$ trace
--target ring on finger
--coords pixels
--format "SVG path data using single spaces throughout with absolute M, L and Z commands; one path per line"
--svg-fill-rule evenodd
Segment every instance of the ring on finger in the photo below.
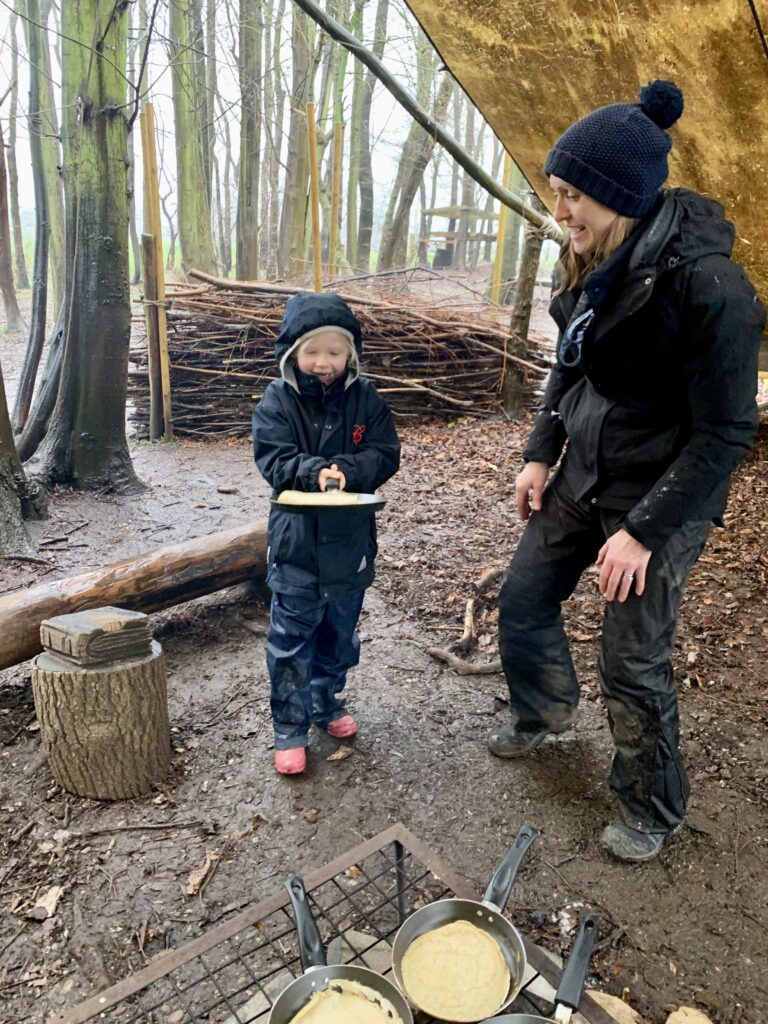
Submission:
M 623 578 L 631 582 L 634 578 L 634 573 L 625 572 L 621 574 Z

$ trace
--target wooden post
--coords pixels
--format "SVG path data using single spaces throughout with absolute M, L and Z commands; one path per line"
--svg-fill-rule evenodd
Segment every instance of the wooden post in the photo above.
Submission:
M 343 140 L 344 126 L 343 122 L 337 122 L 334 127 L 334 137 L 331 214 L 329 249 L 328 275 L 331 280 L 336 276 L 336 266 L 339 230 L 340 223 L 341 184 L 343 156 Z
M 492 274 L 491 299 L 494 303 L 499 304 L 501 300 L 501 286 L 508 215 L 508 207 L 501 203 L 500 208 L 496 244 L 496 248 Z M 505 151 L 503 175 L 503 187 L 508 190 L 510 185 L 512 162 L 510 154 Z
M 146 793 L 166 776 L 170 765 L 170 742 L 165 671 L 161 646 L 152 640 L 146 616 L 111 607 L 57 617 L 42 624 L 41 637 L 47 648 L 33 663 L 32 678 L 35 706 L 52 775 L 58 784 L 76 796 L 105 800 L 134 798 Z
M 173 439 L 170 366 L 168 351 L 165 283 L 157 156 L 155 142 L 155 127 L 153 105 L 145 102 L 141 116 L 141 129 L 144 177 L 144 231 L 155 238 L 156 289 L 157 293 L 156 306 L 157 314 L 164 428 L 165 440 Z
M 147 338 L 150 418 L 149 431 L 150 440 L 156 440 L 164 434 L 164 419 L 158 315 L 159 311 L 157 290 L 155 238 L 150 234 L 142 234 L 141 239 L 142 260 L 143 268 L 142 272 Z
M 319 176 L 316 129 L 315 120 L 315 106 L 313 102 L 307 102 L 307 121 L 310 176 L 310 196 L 313 262 L 313 281 L 315 291 L 323 291 L 319 188 Z

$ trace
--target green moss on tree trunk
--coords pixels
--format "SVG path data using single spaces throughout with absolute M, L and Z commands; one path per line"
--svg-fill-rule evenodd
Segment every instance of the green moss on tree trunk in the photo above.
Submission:
M 128 231 L 129 217 L 127 123 L 131 105 L 126 104 L 126 55 L 127 1 L 105 6 L 97 0 L 81 0 L 64 4 L 62 10 L 63 165 L 67 226 L 64 360 L 55 408 L 37 457 L 44 478 L 85 488 L 136 486 L 125 434 L 125 408 L 131 314 L 129 288 Z

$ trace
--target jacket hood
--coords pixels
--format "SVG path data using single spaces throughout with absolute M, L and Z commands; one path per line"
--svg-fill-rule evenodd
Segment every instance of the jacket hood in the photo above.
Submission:
M 298 391 L 292 356 L 306 336 L 324 329 L 337 329 L 349 337 L 354 347 L 354 356 L 350 359 L 346 387 L 359 377 L 359 363 L 362 356 L 362 339 L 360 323 L 347 303 L 335 292 L 299 292 L 287 301 L 281 329 L 275 341 L 275 356 L 283 378 Z
M 675 188 L 664 191 L 662 201 L 646 227 L 639 228 L 641 233 L 629 262 L 629 266 L 650 266 L 671 267 L 715 254 L 731 257 L 735 237 L 734 225 L 725 218 L 724 209 L 718 202 L 687 189 Z

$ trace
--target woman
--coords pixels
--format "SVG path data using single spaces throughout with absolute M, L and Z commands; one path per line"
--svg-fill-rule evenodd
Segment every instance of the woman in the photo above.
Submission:
M 603 831 L 602 843 L 620 859 L 638 861 L 654 857 L 684 819 L 689 788 L 680 756 L 677 699 L 670 657 L 684 585 L 714 523 L 721 523 L 731 473 L 749 448 L 756 430 L 757 353 L 766 315 L 741 267 L 730 259 L 735 231 L 716 202 L 684 189 L 660 190 L 668 174 L 669 128 L 683 112 L 683 95 L 672 83 L 655 81 L 641 91 L 639 104 L 615 104 L 597 109 L 568 128 L 548 155 L 545 169 L 555 196 L 555 218 L 564 224 L 568 238 L 550 311 L 560 330 L 557 360 L 524 455 L 526 464 L 516 481 L 517 508 L 528 524 L 510 567 L 500 595 L 500 652 L 510 692 L 512 722 L 490 735 L 489 748 L 500 757 L 522 756 L 573 725 L 580 693 L 561 618 L 561 603 L 571 595 L 583 571 L 596 560 L 600 568 L 599 589 L 606 602 L 598 674 L 616 747 L 610 781 L 622 817 Z M 549 473 L 565 448 L 560 467 L 549 484 Z

